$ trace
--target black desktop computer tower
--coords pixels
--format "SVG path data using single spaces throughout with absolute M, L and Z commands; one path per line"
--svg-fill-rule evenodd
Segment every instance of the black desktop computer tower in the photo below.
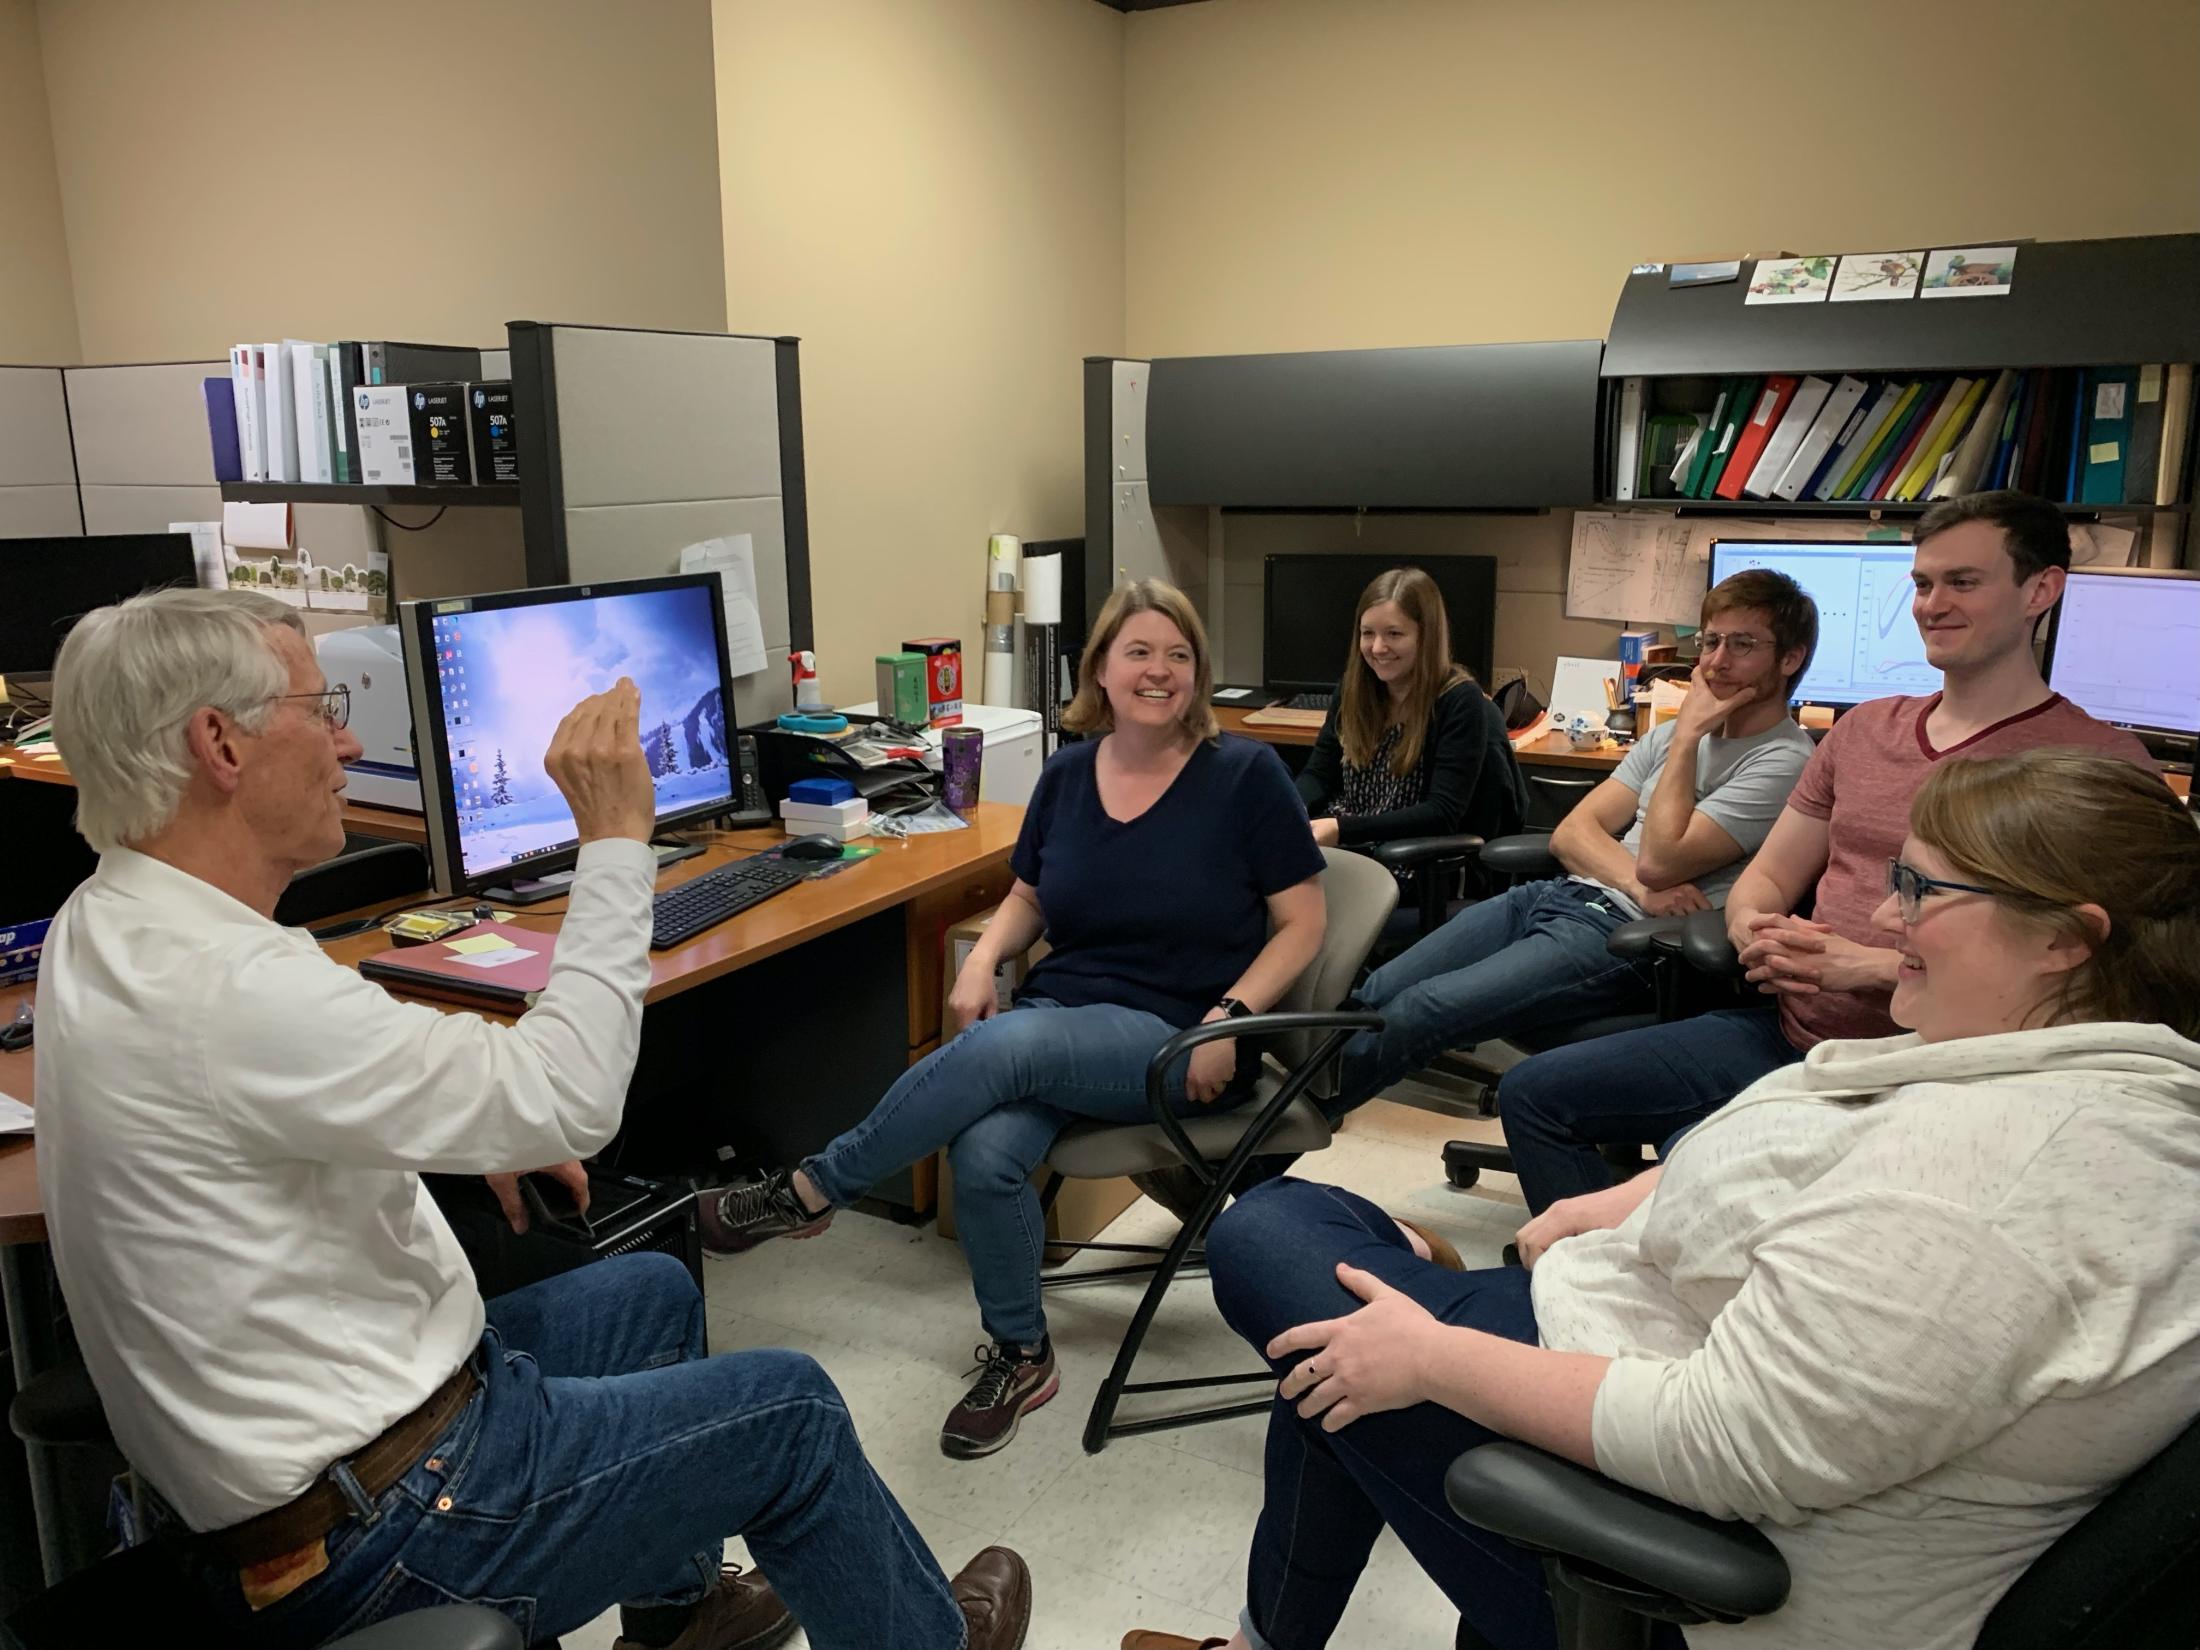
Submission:
M 430 1175 L 423 1177 L 473 1267 L 481 1294 L 486 1300 L 610 1256 L 641 1252 L 663 1252 L 679 1259 L 702 1289 L 702 1249 L 692 1190 L 686 1184 L 645 1179 L 591 1165 L 589 1171 L 591 1198 L 585 1228 L 569 1220 L 543 1221 L 538 1212 L 526 1234 L 514 1233 L 488 1184 L 476 1176 Z M 545 1186 L 553 1211 L 571 1209 L 562 1187 Z

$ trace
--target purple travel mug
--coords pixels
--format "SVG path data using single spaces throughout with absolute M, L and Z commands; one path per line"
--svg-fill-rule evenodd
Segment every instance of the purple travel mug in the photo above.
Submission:
M 966 814 L 975 808 L 980 797 L 983 747 L 983 731 L 975 727 L 953 726 L 942 731 L 946 805 L 953 811 Z

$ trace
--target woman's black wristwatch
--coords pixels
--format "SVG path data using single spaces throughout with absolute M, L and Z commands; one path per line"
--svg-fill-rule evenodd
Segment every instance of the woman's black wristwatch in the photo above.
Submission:
M 1253 1012 L 1247 1004 L 1237 998 L 1225 996 L 1215 1006 L 1223 1010 L 1226 1018 L 1233 1019 L 1249 1017 Z

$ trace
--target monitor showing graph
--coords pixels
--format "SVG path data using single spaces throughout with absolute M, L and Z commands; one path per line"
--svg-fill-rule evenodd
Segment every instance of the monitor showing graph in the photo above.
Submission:
M 2048 653 L 2049 685 L 2098 719 L 2149 732 L 2190 735 L 2200 732 L 2200 574 L 2138 569 L 2093 569 L 2071 572 L 2057 613 Z
M 1812 543 L 1799 541 L 1721 540 L 1713 544 L 1711 578 L 1714 583 L 1744 569 L 1761 567 L 1787 574 L 1813 598 L 1819 614 L 1819 643 L 1811 664 L 1792 692 L 1796 701 L 1847 707 L 1889 695 L 1932 693 L 1941 687 L 1940 673 L 1927 662 L 1923 640 L 1911 614 L 1913 550 L 1907 542 Z

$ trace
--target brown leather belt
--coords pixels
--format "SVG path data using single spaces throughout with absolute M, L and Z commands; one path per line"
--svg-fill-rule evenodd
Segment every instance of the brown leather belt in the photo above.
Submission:
M 240 1570 L 291 1554 L 324 1536 L 355 1515 L 357 1509 L 325 1472 L 297 1499 L 238 1524 L 203 1534 L 198 1538 L 207 1551 Z M 345 1463 L 367 1497 L 376 1498 L 401 1479 L 452 1423 L 479 1384 L 469 1365 L 463 1364 L 417 1408 L 349 1457 Z

